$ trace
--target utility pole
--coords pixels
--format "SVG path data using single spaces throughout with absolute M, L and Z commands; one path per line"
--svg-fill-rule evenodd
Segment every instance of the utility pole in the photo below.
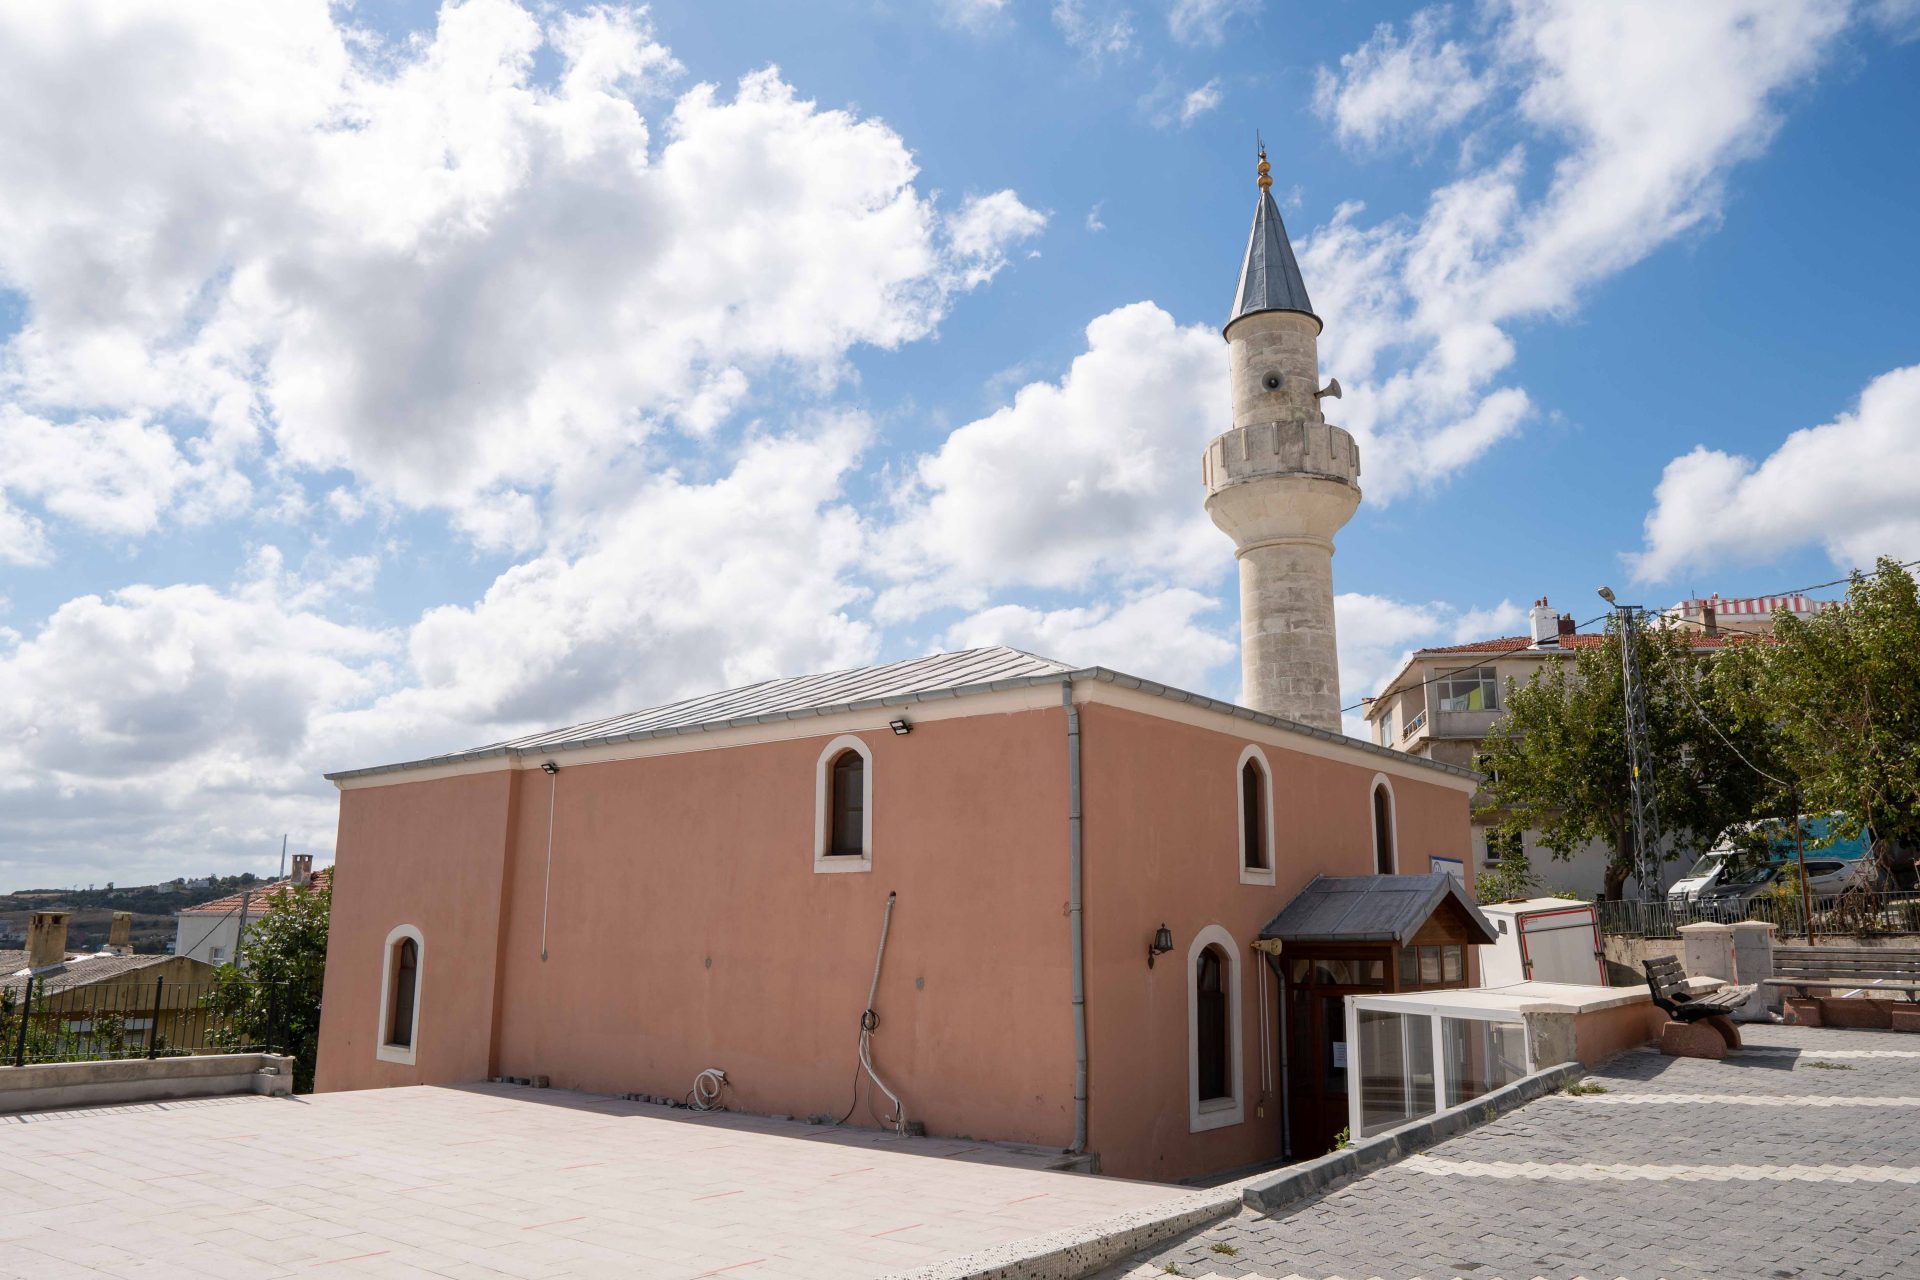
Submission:
M 1643 900 L 1656 900 L 1659 888 L 1659 821 L 1643 677 L 1638 659 L 1638 642 L 1645 615 L 1642 606 L 1619 604 L 1610 588 L 1599 588 L 1600 597 L 1615 608 L 1622 658 L 1623 698 L 1630 773 L 1630 798 L 1635 874 Z

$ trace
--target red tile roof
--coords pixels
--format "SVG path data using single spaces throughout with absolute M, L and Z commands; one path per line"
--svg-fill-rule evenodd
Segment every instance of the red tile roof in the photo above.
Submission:
M 184 908 L 177 914 L 192 915 L 225 914 L 239 911 L 247 894 L 251 894 L 249 911 L 255 913 L 273 910 L 277 896 L 293 886 L 290 878 L 286 880 L 261 883 L 239 892 L 207 902 Z M 330 884 L 332 867 L 313 872 L 311 880 L 314 888 L 322 888 Z

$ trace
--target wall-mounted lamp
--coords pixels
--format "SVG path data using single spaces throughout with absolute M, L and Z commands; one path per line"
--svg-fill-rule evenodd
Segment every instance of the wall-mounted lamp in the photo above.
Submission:
M 890 720 L 888 726 L 896 736 L 906 736 L 911 732 L 913 727 L 910 721 L 903 717 Z
M 551 776 L 557 774 L 559 767 L 554 761 L 549 760 L 544 762 L 541 767 L 544 772 Z
M 1156 931 L 1148 948 L 1147 961 L 1150 969 L 1154 966 L 1155 958 L 1159 955 L 1171 952 L 1174 946 L 1172 936 L 1168 927 L 1163 923 Z

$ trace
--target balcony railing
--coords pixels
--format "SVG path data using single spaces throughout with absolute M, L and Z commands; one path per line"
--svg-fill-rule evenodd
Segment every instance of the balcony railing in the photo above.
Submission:
M 1407 721 L 1402 730 L 1401 735 L 1402 741 L 1411 738 L 1424 727 L 1427 722 L 1427 713 L 1424 709 Z

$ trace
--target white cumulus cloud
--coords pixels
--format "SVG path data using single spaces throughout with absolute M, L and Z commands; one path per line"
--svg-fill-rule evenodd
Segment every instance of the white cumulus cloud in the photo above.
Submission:
M 1350 389 L 1340 417 L 1363 441 L 1370 500 L 1384 500 L 1437 484 L 1519 429 L 1535 409 L 1524 387 L 1495 385 L 1514 359 L 1513 324 L 1528 318 L 1566 314 L 1587 289 L 1718 216 L 1730 168 L 1762 151 L 1779 126 L 1779 97 L 1818 71 L 1849 16 L 1840 0 L 1785 6 L 1747 2 L 1679 6 L 1634 2 L 1598 5 L 1552 0 L 1514 0 L 1493 9 L 1487 56 L 1512 92 L 1511 110 L 1537 135 L 1565 147 L 1539 181 L 1531 178 L 1530 144 L 1517 144 L 1436 190 L 1419 216 L 1367 224 L 1362 205 L 1344 204 L 1299 247 L 1304 275 L 1327 326 L 1321 345 L 1322 366 Z M 1362 94 L 1385 53 L 1371 45 L 1345 63 L 1347 75 L 1327 90 L 1336 106 L 1346 92 Z
M 0 282 L 26 297 L 27 324 L 0 348 L 0 400 L 66 458 L 92 457 L 89 468 L 48 466 L 11 489 L 13 508 L 105 530 L 148 528 L 170 510 L 240 511 L 264 458 L 297 474 L 347 468 L 366 489 L 408 506 L 449 508 L 478 539 L 520 548 L 537 543 L 544 492 L 588 484 L 667 424 L 709 433 L 777 370 L 783 392 L 830 388 L 855 346 L 893 347 L 931 333 L 957 293 L 984 284 L 1044 219 L 1003 191 L 945 214 L 916 190 L 913 157 L 886 125 L 806 100 L 771 67 L 726 88 L 700 83 L 669 95 L 680 68 L 638 9 L 606 7 L 548 18 L 508 0 L 446 4 L 430 34 L 385 46 L 322 1 L 175 5 L 155 3 L 9 7 L 0 19 L 0 233 Z M 526 508 L 502 534 L 501 507 Z
M 1338 74 L 1324 66 L 1317 70 L 1314 104 L 1318 113 L 1332 122 L 1341 141 L 1372 146 L 1392 137 L 1425 138 L 1456 126 L 1487 99 L 1492 89 L 1491 78 L 1473 71 L 1467 48 L 1443 37 L 1452 15 L 1445 6 L 1418 11 L 1410 20 L 1403 40 L 1387 22 L 1379 25 L 1366 43 L 1341 58 Z
M 1664 583 L 1685 569 L 1767 561 L 1806 546 L 1819 546 L 1841 570 L 1870 566 L 1882 554 L 1905 560 L 1920 557 L 1920 364 L 1881 374 L 1864 388 L 1855 407 L 1830 422 L 1791 433 L 1773 453 L 1760 460 L 1700 446 L 1668 463 L 1654 494 L 1654 507 L 1646 517 L 1644 550 L 1628 559 L 1638 580 Z

